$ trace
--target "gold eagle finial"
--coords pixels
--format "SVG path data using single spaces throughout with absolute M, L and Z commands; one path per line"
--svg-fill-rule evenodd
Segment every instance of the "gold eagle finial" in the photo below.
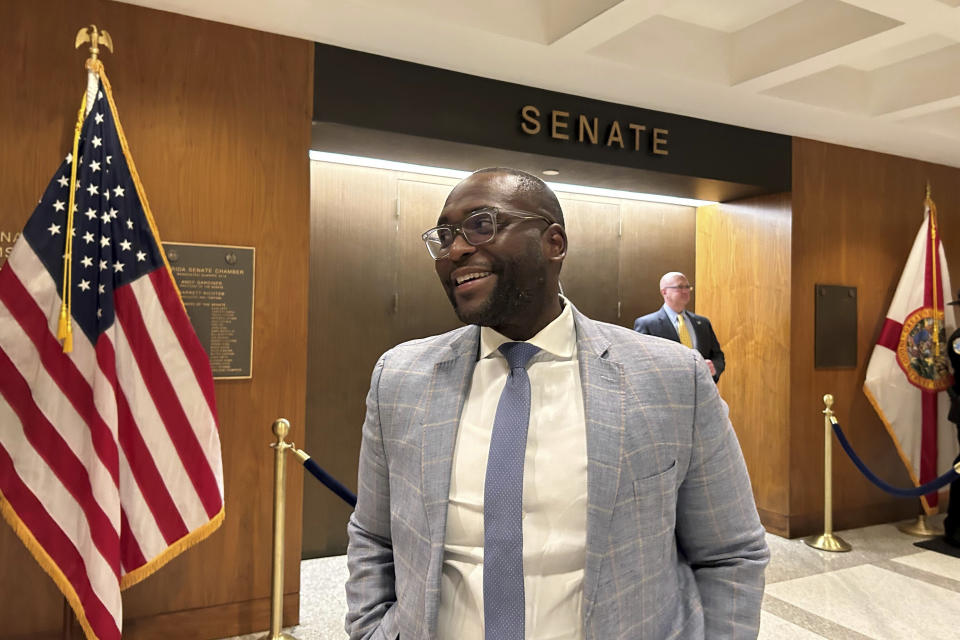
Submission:
M 75 43 L 75 48 L 79 48 L 82 44 L 90 42 L 90 56 L 86 62 L 86 67 L 92 71 L 96 64 L 100 50 L 98 45 L 104 45 L 112 54 L 113 50 L 113 45 L 112 38 L 106 30 L 99 30 L 96 25 L 90 25 L 79 30 L 76 36 Z

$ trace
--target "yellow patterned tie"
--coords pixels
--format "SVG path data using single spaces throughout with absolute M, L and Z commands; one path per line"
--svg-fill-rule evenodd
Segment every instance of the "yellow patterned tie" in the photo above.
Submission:
M 677 315 L 678 323 L 678 333 L 680 341 L 682 344 L 689 348 L 693 348 L 693 344 L 684 319 L 684 315 L 681 313 Z

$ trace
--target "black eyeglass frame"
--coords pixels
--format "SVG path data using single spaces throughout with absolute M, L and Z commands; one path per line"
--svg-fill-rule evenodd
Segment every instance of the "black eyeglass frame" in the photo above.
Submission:
M 688 290 L 692 292 L 694 289 L 694 285 L 672 285 L 668 286 L 665 286 L 664 289 L 673 289 Z
M 541 219 L 553 225 L 556 221 L 545 216 L 521 210 L 489 207 L 475 211 L 458 223 L 442 224 L 427 230 L 421 236 L 429 255 L 435 260 L 443 259 L 449 255 L 458 233 L 463 237 L 466 242 L 472 246 L 479 246 L 490 243 L 496 238 L 500 225 L 499 217 L 501 214 L 524 219 Z M 491 216 L 493 231 L 489 238 L 478 242 L 472 242 L 462 228 L 463 224 L 479 216 Z M 440 229 L 449 229 L 452 233 L 450 243 L 445 247 L 438 247 L 439 254 L 435 256 L 430 246 L 439 246 L 428 239 L 428 235 L 436 232 Z

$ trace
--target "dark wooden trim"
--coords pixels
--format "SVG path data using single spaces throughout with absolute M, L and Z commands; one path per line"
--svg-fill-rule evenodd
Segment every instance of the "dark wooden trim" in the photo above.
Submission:
M 133 619 L 124 620 L 123 637 L 135 640 L 164 640 L 187 637 L 197 640 L 205 640 L 269 630 L 270 602 L 269 597 L 252 600 L 162 614 Z M 283 609 L 283 627 L 299 624 L 299 592 L 285 594 Z
M 833 521 L 833 528 L 835 533 L 846 529 L 857 528 L 879 524 L 890 523 L 915 517 L 919 514 L 919 501 L 913 500 L 902 500 L 904 501 L 885 502 L 870 504 L 843 511 L 834 510 Z M 823 514 L 822 510 L 818 512 L 793 514 L 789 518 L 789 537 L 794 538 L 823 533 Z
M 789 537 L 789 518 L 786 514 L 777 513 L 758 507 L 758 511 L 761 522 L 766 530 L 769 532 L 782 537 Z

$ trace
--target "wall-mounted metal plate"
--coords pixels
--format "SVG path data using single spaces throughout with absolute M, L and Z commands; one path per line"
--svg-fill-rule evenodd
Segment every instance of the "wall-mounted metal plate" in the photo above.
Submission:
M 197 336 L 208 355 L 214 379 L 248 379 L 252 377 L 252 353 L 255 249 L 251 247 L 164 242 L 163 246 L 186 310 Z
M 857 365 L 857 288 L 848 286 L 815 284 L 815 368 L 849 367 L 854 369 Z

